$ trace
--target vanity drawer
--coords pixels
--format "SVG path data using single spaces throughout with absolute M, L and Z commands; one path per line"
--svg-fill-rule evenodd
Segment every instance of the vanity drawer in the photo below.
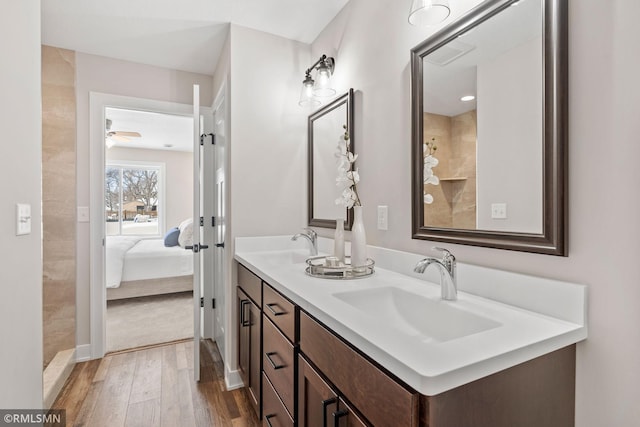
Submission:
M 253 301 L 258 307 L 261 307 L 262 299 L 261 300 L 262 292 L 262 283 L 261 279 L 241 264 L 238 264 L 237 273 L 237 283 Z
M 300 311 L 300 350 L 355 407 L 375 426 L 417 426 L 419 421 L 419 394 L 396 381 L 307 314 Z
M 263 291 L 263 311 L 269 318 L 283 333 L 292 343 L 295 343 L 296 338 L 295 333 L 295 305 L 288 300 L 268 285 L 266 282 Z
M 267 377 L 263 372 L 262 380 L 263 384 L 263 412 L 264 416 L 263 421 L 263 426 L 280 427 L 293 427 L 294 423 L 292 419 L 273 387 L 273 386 Z
M 263 371 L 270 381 L 286 407 L 290 414 L 294 414 L 294 362 L 295 358 L 294 349 L 292 345 L 287 339 L 266 316 L 264 316 L 263 325 Z

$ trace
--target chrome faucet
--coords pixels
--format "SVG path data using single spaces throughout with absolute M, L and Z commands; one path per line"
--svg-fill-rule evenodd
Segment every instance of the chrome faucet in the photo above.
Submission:
M 309 228 L 304 228 L 305 232 L 296 234 L 290 239 L 295 242 L 298 238 L 303 237 L 307 239 L 310 245 L 310 256 L 314 256 L 318 255 L 317 240 L 317 233 L 313 230 Z
M 430 257 L 424 259 L 418 262 L 414 269 L 414 272 L 419 273 L 423 273 L 429 265 L 435 264 L 438 267 L 440 272 L 441 298 L 445 300 L 453 301 L 457 300 L 457 288 L 456 265 L 456 260 L 453 254 L 446 249 L 437 247 L 433 247 L 432 249 L 442 252 L 443 254 L 442 260 Z

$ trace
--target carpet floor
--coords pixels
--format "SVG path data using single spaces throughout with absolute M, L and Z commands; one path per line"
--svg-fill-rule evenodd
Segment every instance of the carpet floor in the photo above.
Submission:
M 107 302 L 107 323 L 106 327 L 107 343 L 107 352 L 117 351 L 173 341 L 193 337 L 193 296 L 191 291 L 171 294 L 141 297 Z

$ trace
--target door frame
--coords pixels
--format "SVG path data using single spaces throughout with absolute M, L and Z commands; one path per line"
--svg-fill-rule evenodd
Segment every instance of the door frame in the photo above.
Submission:
M 193 105 L 95 92 L 90 92 L 89 127 L 90 185 L 90 242 L 89 246 L 90 266 L 90 359 L 103 358 L 106 350 L 106 298 L 105 275 L 105 253 L 104 240 L 105 236 L 104 211 L 104 181 L 105 149 L 104 138 L 105 108 L 110 107 L 137 110 L 193 117 Z M 211 107 L 200 107 L 201 114 L 212 114 Z

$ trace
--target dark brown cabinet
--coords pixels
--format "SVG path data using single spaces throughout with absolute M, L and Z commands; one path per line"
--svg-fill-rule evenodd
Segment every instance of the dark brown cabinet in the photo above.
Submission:
M 304 358 L 303 356 L 299 356 L 299 425 L 311 427 L 366 427 L 367 425 L 345 401 L 318 373 Z
M 485 427 L 570 427 L 574 425 L 575 387 L 575 345 L 563 348 L 434 396 L 421 395 L 370 358 L 245 268 L 238 265 L 239 368 L 258 415 L 264 426 L 333 427 L 359 427 L 366 426 L 387 427 L 437 427 L 462 426 Z
M 261 392 L 262 388 L 261 381 L 261 359 L 262 315 L 260 307 L 262 298 L 261 287 L 261 280 L 242 266 L 238 267 L 238 286 L 237 290 L 238 300 L 238 368 L 242 379 L 247 389 L 252 404 L 259 418 L 261 415 Z

